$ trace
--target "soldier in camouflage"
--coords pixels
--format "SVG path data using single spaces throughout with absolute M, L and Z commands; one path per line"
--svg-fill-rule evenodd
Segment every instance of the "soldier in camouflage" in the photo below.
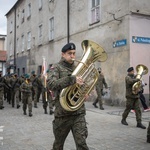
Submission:
M 32 89 L 32 99 L 34 102 L 34 107 L 37 108 L 38 108 L 37 105 L 37 98 L 38 94 L 37 96 L 38 91 L 37 78 L 37 74 L 36 76 L 35 71 L 32 71 L 31 73 L 30 80 L 32 84 L 33 88 Z
M 146 128 L 141 122 L 141 114 L 140 105 L 139 94 L 137 93 L 138 94 L 133 94 L 132 92 L 132 88 L 133 84 L 139 81 L 140 81 L 140 79 L 136 79 L 134 73 L 134 69 L 135 68 L 131 67 L 130 68 L 129 67 L 127 71 L 128 73 L 128 74 L 125 79 L 126 87 L 126 100 L 127 98 L 126 104 L 126 108 L 123 113 L 122 116 L 121 124 L 122 123 L 124 125 L 128 125 L 127 121 L 126 123 L 126 117 L 127 119 L 128 115 L 132 108 L 135 110 L 137 125 L 138 128 L 146 129 Z
M 22 93 L 23 108 L 23 114 L 26 115 L 27 114 L 26 111 L 28 105 L 29 116 L 31 117 L 32 115 L 32 83 L 30 81 L 30 76 L 27 74 L 25 74 L 25 81 L 21 84 L 20 89 Z
M 97 97 L 93 104 L 95 108 L 98 108 L 98 106 L 96 105 L 99 101 L 99 108 L 102 110 L 104 110 L 103 105 L 102 99 L 103 85 L 104 85 L 106 89 L 108 88 L 105 78 L 102 72 L 101 73 L 101 68 L 98 68 L 99 76 L 98 80 L 96 84 L 96 87 Z
M 4 108 L 3 103 L 4 92 L 4 88 L 9 89 L 11 88 L 10 85 L 9 85 L 4 77 L 3 75 L 2 77 L 2 73 L 0 70 L 0 109 L 3 109 Z
M 84 84 L 84 80 L 80 77 L 71 75 L 73 71 L 75 68 L 73 59 L 75 58 L 75 52 L 76 46 L 72 43 L 67 43 L 62 49 L 62 57 L 58 64 L 53 65 L 54 69 L 49 73 L 48 78 L 48 89 L 53 91 L 56 94 L 55 103 L 54 117 L 53 124 L 53 131 L 55 139 L 54 143 L 53 144 L 53 150 L 63 150 L 64 143 L 70 131 L 72 131 L 73 136 L 76 144 L 76 149 L 79 150 L 89 150 L 89 149 L 86 143 L 86 139 L 88 135 L 88 131 L 87 129 L 85 115 L 86 113 L 84 103 L 78 110 L 74 111 L 66 111 L 61 105 L 59 99 L 61 90 L 76 83 L 80 85 Z

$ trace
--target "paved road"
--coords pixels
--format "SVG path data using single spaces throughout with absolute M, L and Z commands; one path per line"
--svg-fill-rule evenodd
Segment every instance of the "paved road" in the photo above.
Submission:
M 86 116 L 89 135 L 88 134 L 87 143 L 90 150 L 150 150 L 150 144 L 146 143 L 147 129 L 140 129 L 136 127 L 136 122 L 134 113 L 130 113 L 127 121 L 129 124 L 129 126 L 125 126 L 120 123 L 121 117 L 122 111 L 123 113 L 124 108 L 111 106 L 104 106 L 106 110 L 99 110 L 98 108 L 94 108 L 91 102 L 86 102 L 87 114 Z M 6 102 L 4 102 L 5 108 L 2 110 L 0 110 L 0 150 L 51 150 L 54 139 L 52 129 L 52 125 L 53 115 L 45 114 L 43 113 L 42 102 L 38 103 L 39 108 L 33 108 L 33 117 L 25 116 L 23 115 L 22 108 L 19 109 L 13 108 Z M 75 146 L 73 138 L 70 132 L 65 143 L 64 150 L 75 150 Z M 143 124 L 147 127 L 150 120 L 150 112 L 143 112 Z

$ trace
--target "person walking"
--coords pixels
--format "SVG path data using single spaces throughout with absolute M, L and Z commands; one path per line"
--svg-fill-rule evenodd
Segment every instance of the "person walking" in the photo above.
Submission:
M 26 115 L 27 115 L 26 110 L 27 110 L 27 106 L 28 106 L 29 116 L 32 117 L 32 83 L 30 81 L 30 76 L 27 74 L 25 74 L 25 81 L 21 84 L 20 89 L 22 93 L 23 108 L 23 114 Z
M 104 110 L 103 105 L 102 98 L 103 88 L 103 84 L 104 86 L 107 90 L 108 86 L 106 82 L 105 78 L 102 72 L 101 68 L 98 68 L 99 76 L 98 80 L 96 84 L 96 87 L 97 97 L 93 104 L 95 108 L 98 108 L 98 106 L 96 105 L 99 101 L 99 107 L 101 110 Z
M 62 57 L 60 61 L 56 64 L 53 65 L 54 69 L 48 75 L 48 83 L 47 85 L 49 90 L 51 90 L 56 94 L 55 103 L 54 117 L 53 124 L 53 131 L 55 139 L 53 145 L 53 150 L 63 150 L 65 140 L 71 130 L 76 144 L 76 149 L 81 150 L 89 150 L 88 145 L 87 147 L 86 139 L 88 135 L 88 132 L 86 124 L 85 113 L 86 115 L 85 105 L 83 104 L 78 110 L 74 111 L 66 111 L 61 105 L 59 100 L 60 96 L 60 92 L 65 88 L 73 85 L 76 83 L 80 85 L 83 85 L 84 83 L 83 79 L 79 76 L 72 75 L 73 70 L 74 72 L 75 67 L 74 62 L 76 51 L 76 47 L 74 43 L 68 43 L 63 47 L 61 51 L 62 53 Z
M 128 74 L 127 75 L 125 78 L 126 88 L 126 99 L 127 99 L 126 103 L 126 107 L 122 115 L 122 118 L 121 123 L 124 125 L 128 125 L 128 123 L 126 121 L 127 118 L 129 113 L 133 107 L 134 111 L 135 110 L 137 125 L 138 128 L 146 129 L 146 127 L 142 124 L 141 115 L 140 103 L 138 102 L 140 102 L 139 98 L 139 94 L 137 93 L 138 94 L 133 94 L 132 92 L 132 88 L 133 84 L 139 81 L 140 81 L 140 79 L 136 79 L 134 73 L 134 69 L 135 68 L 131 67 L 127 69 Z

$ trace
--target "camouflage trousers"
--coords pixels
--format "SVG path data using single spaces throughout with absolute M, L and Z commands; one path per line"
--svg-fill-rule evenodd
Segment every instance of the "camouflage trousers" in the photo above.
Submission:
M 81 115 L 71 116 L 59 117 L 54 119 L 53 124 L 53 131 L 55 139 L 53 146 L 53 150 L 63 150 L 63 148 L 65 140 L 69 133 L 71 131 L 73 135 L 75 141 L 76 147 L 77 150 L 89 150 L 89 149 L 86 143 L 86 139 L 88 135 L 88 132 L 86 124 L 85 116 L 80 114 Z
M 97 97 L 95 101 L 94 100 L 94 104 L 97 104 L 99 101 L 99 107 L 101 107 L 103 105 L 102 96 L 101 92 L 102 94 L 101 90 L 102 91 L 101 89 L 96 89 L 97 95 Z
M 23 108 L 23 110 L 25 113 L 28 105 L 28 109 L 29 113 L 32 112 L 32 95 L 24 94 L 22 96 Z
M 136 110 L 135 111 L 136 119 L 137 123 L 141 123 L 141 113 L 140 106 L 140 102 L 138 98 L 134 99 L 130 98 L 127 98 L 126 104 L 126 108 L 123 113 L 122 115 L 122 119 L 125 120 L 127 119 L 125 118 L 127 118 L 129 113 L 131 110 L 132 109 Z
M 4 106 L 3 105 L 3 100 L 4 90 L 2 89 L 0 89 L 0 107 Z

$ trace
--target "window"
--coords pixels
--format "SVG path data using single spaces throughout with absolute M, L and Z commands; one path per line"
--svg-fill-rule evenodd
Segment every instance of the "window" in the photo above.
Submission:
M 24 50 L 24 35 L 22 35 L 22 53 Z
M 31 3 L 29 3 L 27 7 L 27 18 L 28 20 L 31 16 Z
M 11 41 L 10 43 L 10 47 L 9 45 L 10 49 L 10 56 L 14 55 L 13 54 L 12 43 Z
M 22 68 L 22 73 L 24 76 L 25 72 L 25 68 Z
M 23 23 L 24 22 L 25 12 L 23 8 L 22 13 L 22 18 L 21 23 Z
M 17 16 L 17 29 L 19 26 L 19 13 Z
M 39 0 L 39 10 L 43 9 L 42 8 L 42 0 Z
M 95 23 L 100 21 L 100 0 L 92 0 L 91 3 L 92 1 L 91 6 L 91 23 Z
M 27 41 L 28 39 L 27 44 L 27 48 L 28 50 L 31 49 L 31 32 L 28 32 L 27 35 Z
M 39 39 L 39 45 L 43 44 L 42 43 L 42 25 L 43 24 L 39 25 L 39 31 L 38 29 L 39 33 L 38 31 Z
M 18 68 L 17 71 L 18 76 L 20 76 L 20 68 Z
M 54 38 L 54 17 L 53 17 L 49 19 L 49 40 L 53 40 Z
M 17 55 L 19 52 L 19 38 L 17 38 L 16 49 Z
M 10 24 L 10 33 L 12 33 L 13 29 L 13 21 L 11 21 Z

